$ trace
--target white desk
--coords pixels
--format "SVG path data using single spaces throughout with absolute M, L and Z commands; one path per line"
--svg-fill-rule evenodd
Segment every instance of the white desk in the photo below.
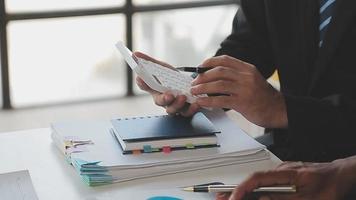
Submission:
M 216 168 L 191 172 L 182 173 L 138 180 L 98 187 L 90 187 L 84 184 L 71 166 L 64 161 L 64 158 L 60 151 L 52 144 L 50 136 L 50 129 L 36 129 L 30 130 L 0 134 L 0 173 L 4 173 L 14 171 L 28 169 L 32 178 L 35 189 L 40 200 L 55 200 L 59 199 L 74 200 L 78 200 L 82 199 L 87 200 L 134 199 L 138 199 L 143 200 L 153 196 L 170 196 L 179 197 L 183 199 L 214 199 L 214 195 L 208 194 L 189 193 L 181 191 L 179 187 L 195 184 L 217 181 L 222 181 L 226 183 L 238 183 L 254 171 L 273 168 L 281 162 L 278 158 L 272 155 L 272 159 L 253 163 Z

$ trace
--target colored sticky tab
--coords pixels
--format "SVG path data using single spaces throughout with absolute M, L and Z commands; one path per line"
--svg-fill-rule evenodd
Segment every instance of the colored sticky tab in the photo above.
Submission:
M 169 154 L 167 153 L 171 153 L 171 147 L 169 146 L 164 146 L 162 149 L 163 152 Z
M 78 146 L 76 147 L 68 147 L 65 152 L 66 154 L 77 153 L 84 152 L 88 151 L 88 148 L 85 146 Z
M 196 147 L 192 144 L 186 144 L 186 148 L 190 149 L 194 149 Z
M 67 154 L 66 156 L 65 154 L 65 159 L 68 164 L 73 164 L 71 162 L 71 158 L 69 154 Z
M 143 149 L 145 153 L 149 153 L 152 152 L 152 149 L 150 145 L 145 145 L 144 144 Z
M 141 154 L 141 150 L 134 150 L 133 149 L 132 154 L 137 155 Z
M 164 196 L 157 196 L 155 197 L 151 197 L 146 200 L 182 200 L 184 199 L 176 198 L 178 197 Z
M 64 144 L 66 148 L 69 147 L 73 146 L 72 145 L 72 141 L 68 140 L 67 140 L 63 142 L 65 143 Z
M 71 141 L 81 140 L 80 139 L 80 138 L 76 136 L 64 136 L 64 140 Z
M 159 152 L 161 150 L 158 148 L 152 148 L 152 152 Z
M 91 162 L 87 161 L 77 158 L 73 158 L 75 162 L 82 166 L 83 165 L 96 165 L 100 163 L 102 161 L 89 161 Z

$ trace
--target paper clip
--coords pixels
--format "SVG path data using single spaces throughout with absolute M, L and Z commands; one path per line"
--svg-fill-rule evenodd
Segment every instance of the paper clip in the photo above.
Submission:
M 66 136 L 63 141 L 64 145 L 64 153 L 69 156 L 73 153 L 76 153 L 88 151 L 86 145 L 90 145 L 95 144 L 90 140 L 83 140 L 77 137 L 73 136 Z
M 88 145 L 95 144 L 90 140 L 82 140 L 69 137 L 66 137 L 64 142 L 65 148 L 78 147 L 76 146 L 83 145 Z

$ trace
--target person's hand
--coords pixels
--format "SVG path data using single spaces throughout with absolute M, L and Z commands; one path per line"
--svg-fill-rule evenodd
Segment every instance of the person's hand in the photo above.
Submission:
M 204 107 L 231 108 L 239 112 L 250 121 L 261 126 L 271 128 L 284 128 L 288 126 L 286 108 L 283 95 L 271 86 L 253 65 L 226 55 L 207 59 L 202 65 L 202 67 L 212 67 L 214 68 L 198 76 L 193 82 L 191 92 L 193 95 L 206 94 L 212 94 L 217 93 L 226 95 L 204 97 L 198 98 L 197 102 L 199 106 Z
M 353 159 L 353 164 L 347 160 L 352 158 L 347 159 L 337 160 L 331 163 L 313 163 L 291 162 L 287 162 L 282 164 L 275 170 L 263 172 L 258 172 L 252 175 L 236 188 L 231 195 L 224 193 L 217 194 L 217 200 L 242 200 L 249 196 L 254 189 L 263 186 L 288 185 L 296 185 L 297 193 L 286 194 L 276 193 L 263 194 L 257 199 L 262 200 L 336 200 L 343 199 L 348 192 L 350 192 L 355 185 L 355 174 L 354 172 L 356 165 L 355 166 L 356 156 Z
M 178 95 L 175 97 L 170 93 L 169 92 L 163 93 L 158 92 L 152 89 L 139 77 L 136 78 L 136 83 L 139 87 L 141 89 L 151 94 L 156 105 L 161 106 L 165 108 L 167 113 L 170 114 L 174 114 L 179 113 L 184 116 L 190 116 L 197 112 L 198 111 L 200 107 L 195 103 L 189 105 L 186 102 L 187 97 L 183 95 Z M 172 66 L 168 64 L 161 61 L 159 61 L 151 57 L 140 52 L 134 52 L 135 57 L 139 57 L 161 65 L 170 68 L 172 68 Z

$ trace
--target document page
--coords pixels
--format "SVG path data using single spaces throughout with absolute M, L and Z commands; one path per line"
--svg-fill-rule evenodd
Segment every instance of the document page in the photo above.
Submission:
M 29 172 L 26 170 L 24 171 L 20 171 L 3 174 L 0 174 L 0 199 L 3 200 L 38 200 L 38 198 L 33 187 L 31 179 Z

